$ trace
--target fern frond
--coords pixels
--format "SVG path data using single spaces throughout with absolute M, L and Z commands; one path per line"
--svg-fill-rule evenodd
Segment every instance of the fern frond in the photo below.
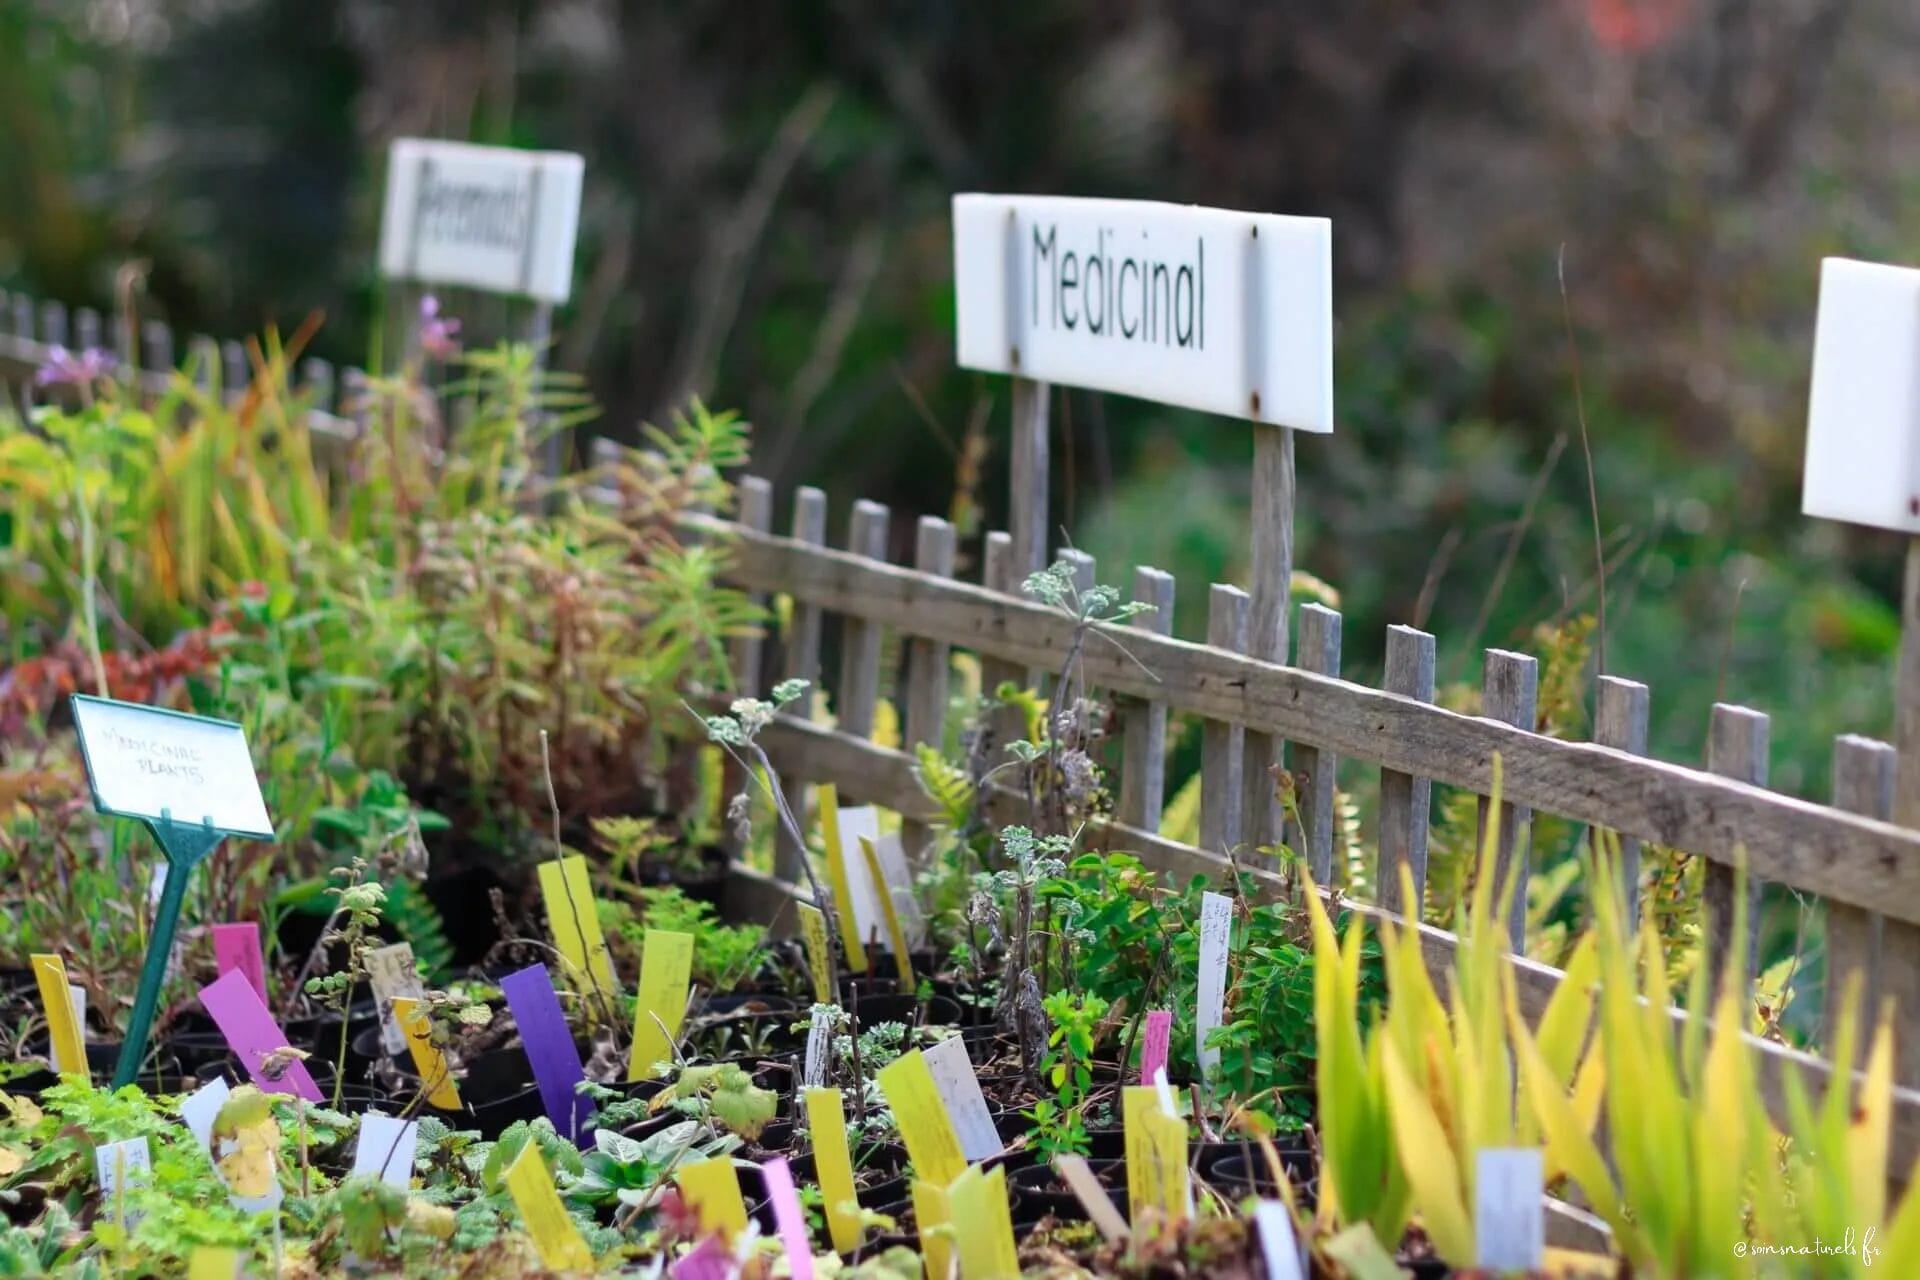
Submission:
M 973 811 L 975 789 L 963 768 L 948 760 L 930 745 L 922 743 L 915 746 L 915 775 L 925 793 L 939 806 L 946 825 L 956 829 L 965 826 Z

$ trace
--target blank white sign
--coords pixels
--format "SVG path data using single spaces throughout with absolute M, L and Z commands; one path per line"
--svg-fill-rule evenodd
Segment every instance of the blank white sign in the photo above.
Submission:
M 1830 257 L 1822 263 L 1803 485 L 1804 514 L 1920 534 L 1920 402 L 1920 270 Z
M 1321 433 L 1333 431 L 1331 224 L 1328 219 L 1245 213 L 1143 201 L 963 194 L 952 199 L 959 365 L 1104 391 Z
M 582 157 L 572 153 L 528 151 L 422 139 L 398 139 L 390 149 L 381 238 L 380 268 L 387 279 L 470 287 L 498 294 L 525 296 L 549 303 L 564 303 L 570 294 L 584 167 Z
M 241 725 L 134 704 L 77 695 L 73 700 L 74 716 L 97 808 L 117 815 L 157 821 L 167 812 L 175 824 L 194 827 L 209 819 L 219 831 L 269 840 L 275 838 Z

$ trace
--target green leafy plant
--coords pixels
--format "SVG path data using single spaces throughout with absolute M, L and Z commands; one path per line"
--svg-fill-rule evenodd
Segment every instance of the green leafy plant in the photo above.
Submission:
M 1043 1079 L 1055 1096 L 1041 1099 L 1026 1114 L 1032 1123 L 1036 1148 L 1049 1160 L 1061 1154 L 1086 1154 L 1088 1147 L 1084 1110 L 1093 1080 L 1092 1064 L 1097 1033 L 1110 1005 L 1103 997 L 1059 991 L 1046 996 L 1043 1006 L 1051 1025 L 1041 1071 Z

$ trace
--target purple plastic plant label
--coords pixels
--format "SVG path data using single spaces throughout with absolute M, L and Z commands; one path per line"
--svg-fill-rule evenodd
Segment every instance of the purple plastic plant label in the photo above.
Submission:
M 506 976 L 500 984 L 518 1029 L 549 1117 L 558 1132 L 579 1145 L 592 1130 L 590 1101 L 577 1090 L 584 1079 L 584 1068 L 546 966 L 535 965 Z

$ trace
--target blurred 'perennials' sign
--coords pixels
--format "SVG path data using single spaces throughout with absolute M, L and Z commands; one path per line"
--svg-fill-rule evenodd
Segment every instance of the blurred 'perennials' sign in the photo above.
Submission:
M 570 153 L 526 151 L 420 139 L 399 139 L 391 148 L 381 234 L 381 271 L 387 279 L 471 287 L 493 293 L 526 296 L 545 303 L 562 303 L 569 297 L 584 168 L 582 157 Z

